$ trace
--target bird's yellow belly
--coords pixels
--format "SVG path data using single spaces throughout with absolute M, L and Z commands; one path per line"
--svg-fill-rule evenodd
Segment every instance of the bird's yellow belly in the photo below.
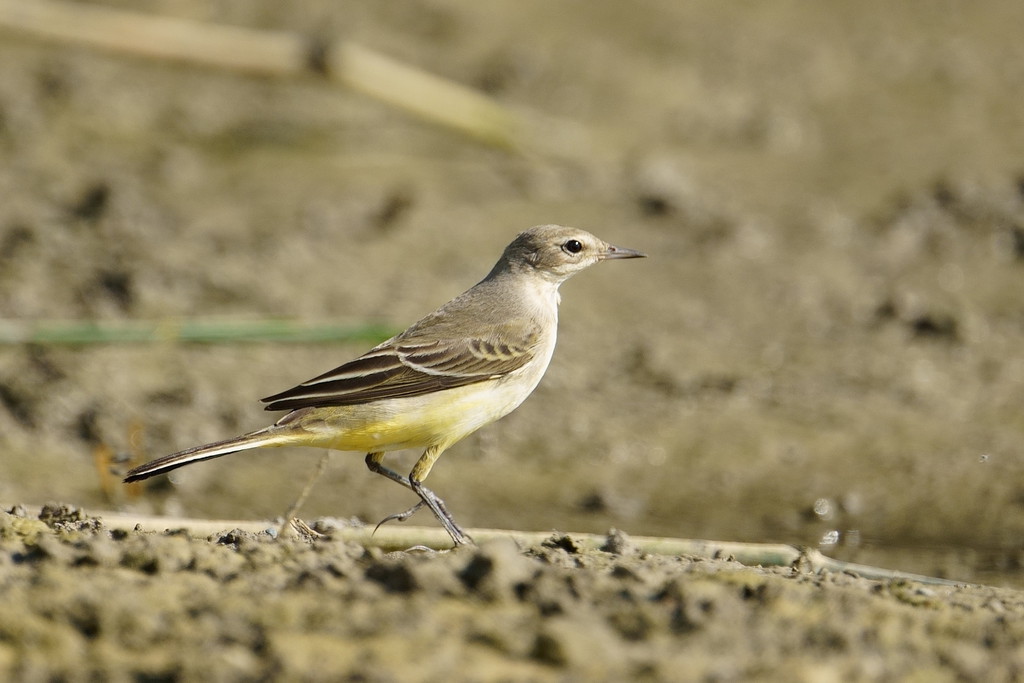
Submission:
M 481 427 L 502 417 L 518 406 L 535 387 L 535 383 L 503 382 L 484 382 L 421 396 L 386 400 L 360 405 L 313 409 L 298 419 L 310 439 L 304 444 L 346 451 L 379 452 L 433 446 L 448 447 Z

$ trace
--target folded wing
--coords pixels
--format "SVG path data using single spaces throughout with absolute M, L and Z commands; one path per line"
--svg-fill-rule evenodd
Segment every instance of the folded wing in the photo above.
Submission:
M 386 399 L 416 396 L 470 384 L 502 376 L 521 368 L 534 358 L 540 338 L 540 326 L 528 326 L 514 335 L 504 328 L 501 334 L 491 334 L 484 338 L 441 339 L 421 338 L 404 339 L 400 336 L 383 344 L 354 360 L 286 391 L 262 399 L 267 410 L 294 410 L 299 408 L 353 405 Z

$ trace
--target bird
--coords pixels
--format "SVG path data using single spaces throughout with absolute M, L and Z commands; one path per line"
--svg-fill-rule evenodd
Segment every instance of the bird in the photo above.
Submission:
M 637 250 L 614 246 L 583 230 L 559 225 L 539 225 L 518 233 L 483 280 L 401 332 L 353 360 L 287 390 L 262 399 L 267 411 L 289 411 L 270 426 L 222 441 L 201 445 L 162 457 L 127 471 L 124 481 L 129 484 L 194 463 L 254 448 L 300 446 L 364 452 L 368 469 L 409 489 L 420 499 L 413 507 L 381 521 L 404 520 L 426 505 L 457 546 L 471 544 L 472 538 L 457 524 L 442 499 L 422 484 L 440 455 L 463 438 L 513 411 L 535 390 L 550 363 L 556 343 L 560 285 L 571 276 L 601 261 L 646 257 Z M 386 452 L 424 448 L 409 474 L 405 476 L 383 464 Z

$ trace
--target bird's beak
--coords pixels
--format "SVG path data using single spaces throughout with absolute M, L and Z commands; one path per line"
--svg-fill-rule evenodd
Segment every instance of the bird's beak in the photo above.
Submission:
M 647 257 L 647 255 L 636 250 L 611 245 L 607 245 L 606 250 L 599 255 L 602 260 L 613 259 L 643 258 Z

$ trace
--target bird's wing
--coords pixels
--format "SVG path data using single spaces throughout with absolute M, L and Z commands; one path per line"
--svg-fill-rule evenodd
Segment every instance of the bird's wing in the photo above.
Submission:
M 511 330 L 509 326 L 491 329 L 489 333 L 467 338 L 440 338 L 429 335 L 397 336 L 356 359 L 286 391 L 262 399 L 267 410 L 292 410 L 300 408 L 351 405 L 385 399 L 416 396 L 470 384 L 505 375 L 522 367 L 534 359 L 541 337 L 541 327 L 537 325 L 523 325 Z

